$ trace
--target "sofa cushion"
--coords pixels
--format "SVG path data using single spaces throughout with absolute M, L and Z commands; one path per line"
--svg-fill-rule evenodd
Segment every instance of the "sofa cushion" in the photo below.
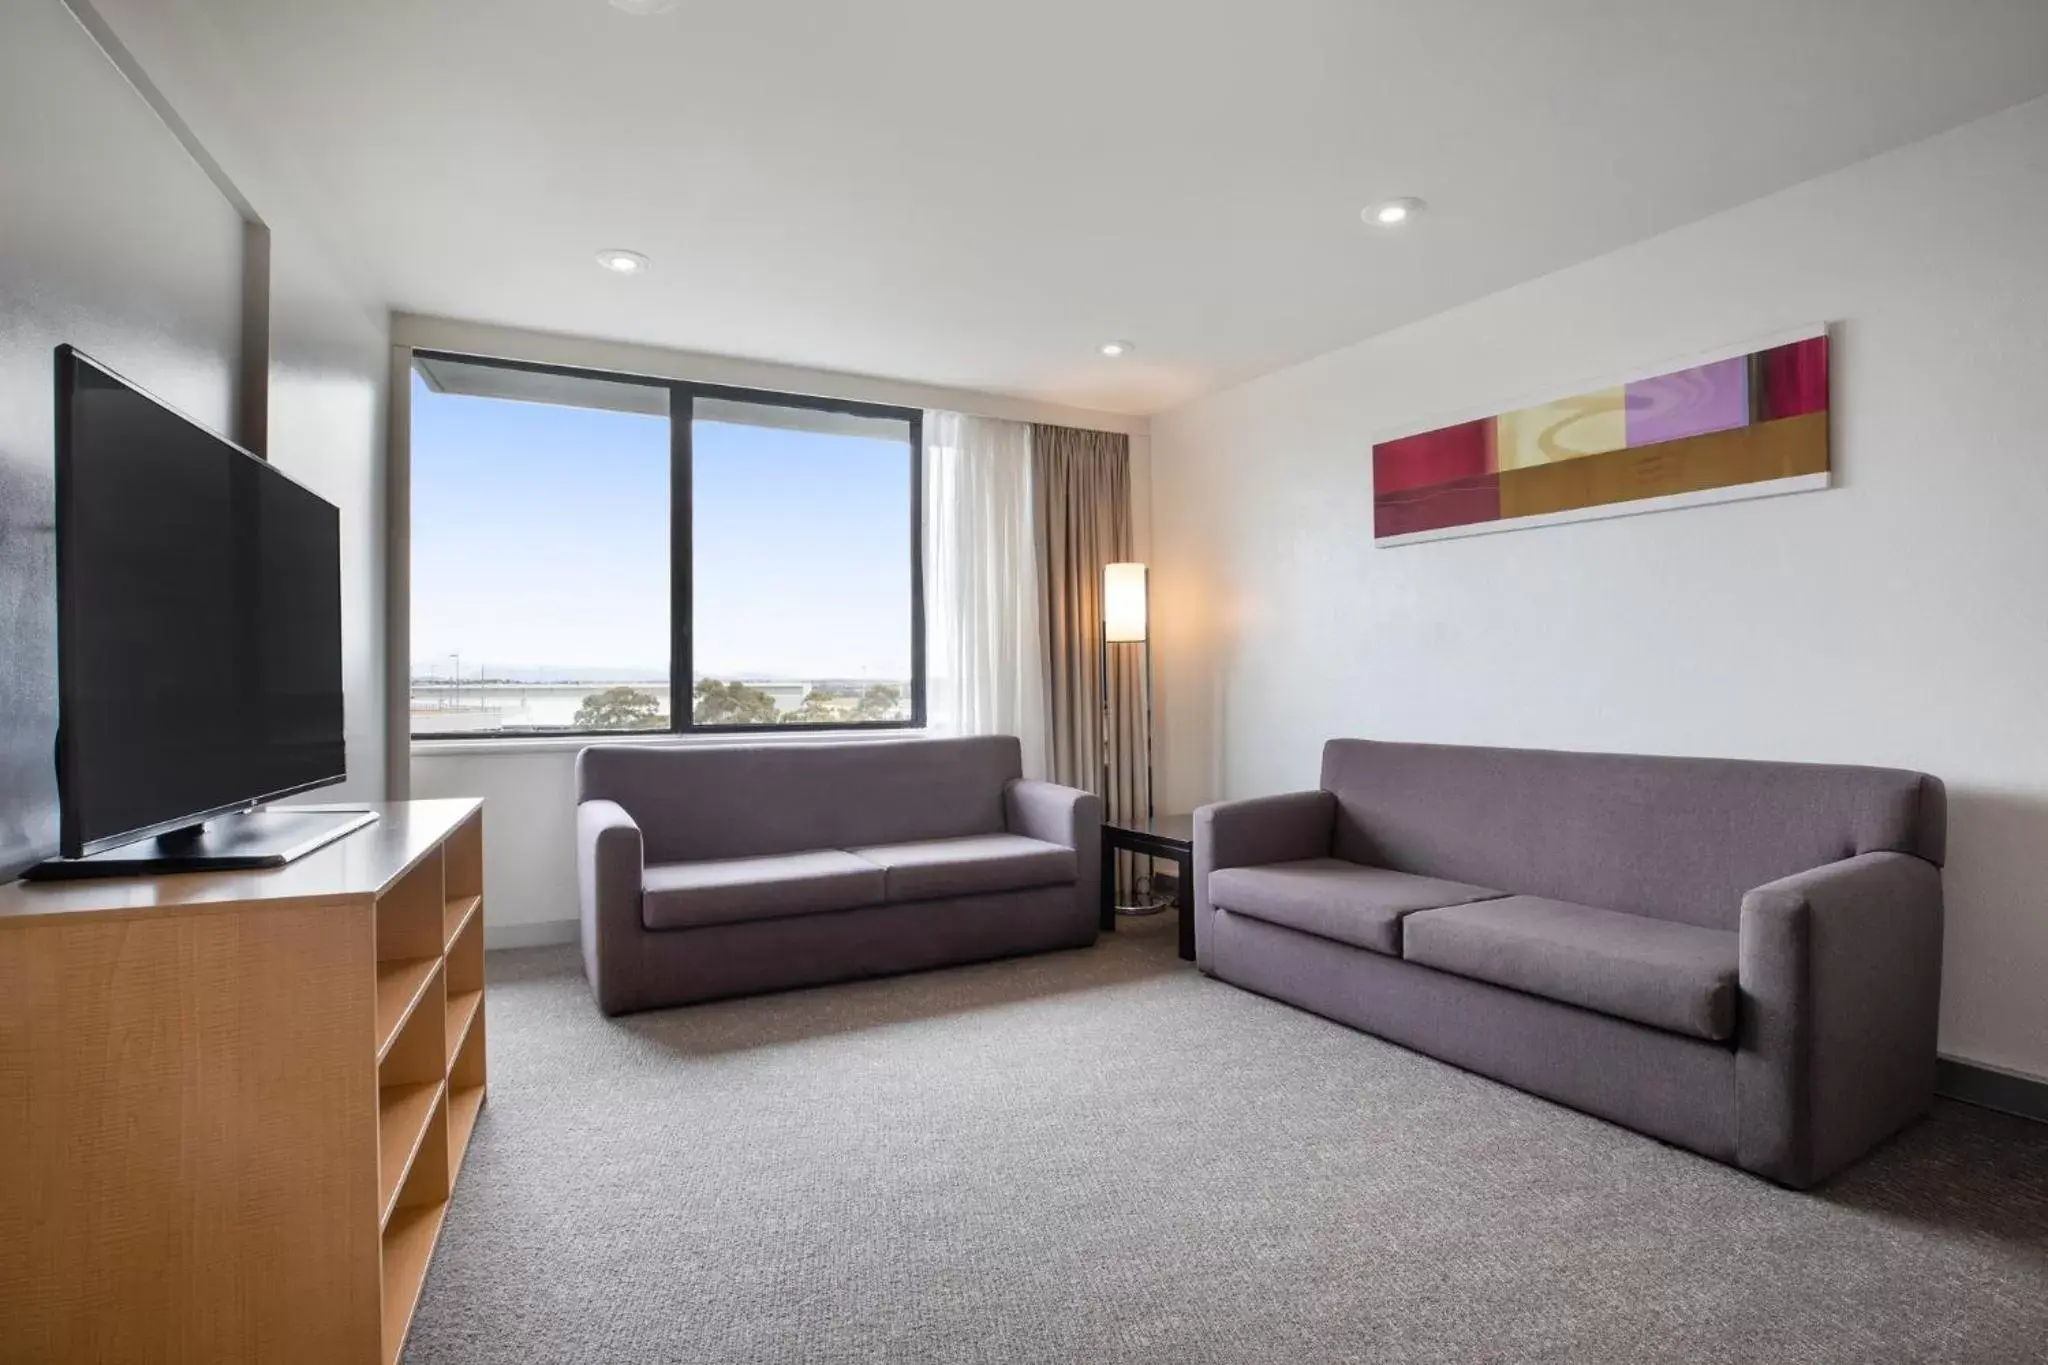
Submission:
M 1733 1037 L 1737 999 L 1738 934 L 1537 897 L 1514 897 L 1425 911 L 1408 917 L 1404 926 L 1403 957 L 1424 965 L 1683 1034 L 1716 1041 Z
M 885 898 L 883 869 L 843 851 L 814 851 L 742 858 L 647 865 L 643 874 L 642 918 L 649 930 L 677 929 L 854 908 L 882 903 Z
M 1210 904 L 1253 918 L 1389 955 L 1400 955 L 1402 917 L 1419 910 L 1499 897 L 1506 894 L 1482 887 L 1412 875 L 1333 858 L 1316 858 L 1273 864 L 1221 869 L 1209 874 Z
M 1079 876 L 1075 849 L 1014 834 L 990 834 L 854 848 L 851 853 L 885 872 L 885 898 L 893 903 L 1070 884 Z

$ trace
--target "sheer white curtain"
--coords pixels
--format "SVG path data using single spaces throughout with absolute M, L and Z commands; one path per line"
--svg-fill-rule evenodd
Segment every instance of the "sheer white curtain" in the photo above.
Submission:
M 939 411 L 925 414 L 924 510 L 927 707 L 932 730 L 950 734 L 1015 734 L 1022 740 L 1024 776 L 1042 779 L 1049 768 L 1041 622 L 1032 508 L 1031 427 L 1026 424 Z

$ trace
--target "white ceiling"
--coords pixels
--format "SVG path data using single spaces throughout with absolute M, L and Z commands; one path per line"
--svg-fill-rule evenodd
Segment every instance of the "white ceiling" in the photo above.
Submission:
M 207 33 L 208 60 L 264 128 L 355 278 L 397 309 L 1025 395 L 1111 411 L 1149 413 L 1709 214 L 2048 91 L 2048 4 L 2041 0 L 801 0 L 682 0 L 672 13 L 639 19 L 595 0 L 175 0 Z M 1398 193 L 1425 196 L 1433 210 L 1399 235 L 1362 227 L 1360 206 Z M 646 277 L 611 277 L 592 262 L 600 247 L 631 247 L 654 258 Z M 1135 340 L 1136 355 L 1112 362 L 1094 352 L 1106 338 Z

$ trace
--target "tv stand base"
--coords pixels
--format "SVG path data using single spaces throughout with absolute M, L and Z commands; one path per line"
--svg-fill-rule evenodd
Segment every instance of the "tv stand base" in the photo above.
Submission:
M 364 809 L 327 809 L 281 806 L 219 817 L 201 825 L 135 841 L 77 859 L 52 858 L 29 869 L 23 876 L 37 881 L 276 868 L 377 821 L 377 813 Z

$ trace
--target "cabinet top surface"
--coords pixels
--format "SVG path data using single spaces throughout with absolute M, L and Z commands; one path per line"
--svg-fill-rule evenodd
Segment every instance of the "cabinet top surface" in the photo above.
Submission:
M 380 803 L 352 803 L 327 809 L 376 810 L 379 820 L 284 866 L 253 871 L 192 873 L 39 883 L 15 882 L 0 886 L 0 926 L 75 914 L 158 911 L 230 903 L 276 903 L 374 897 L 385 890 L 482 807 L 479 799 L 462 798 Z

